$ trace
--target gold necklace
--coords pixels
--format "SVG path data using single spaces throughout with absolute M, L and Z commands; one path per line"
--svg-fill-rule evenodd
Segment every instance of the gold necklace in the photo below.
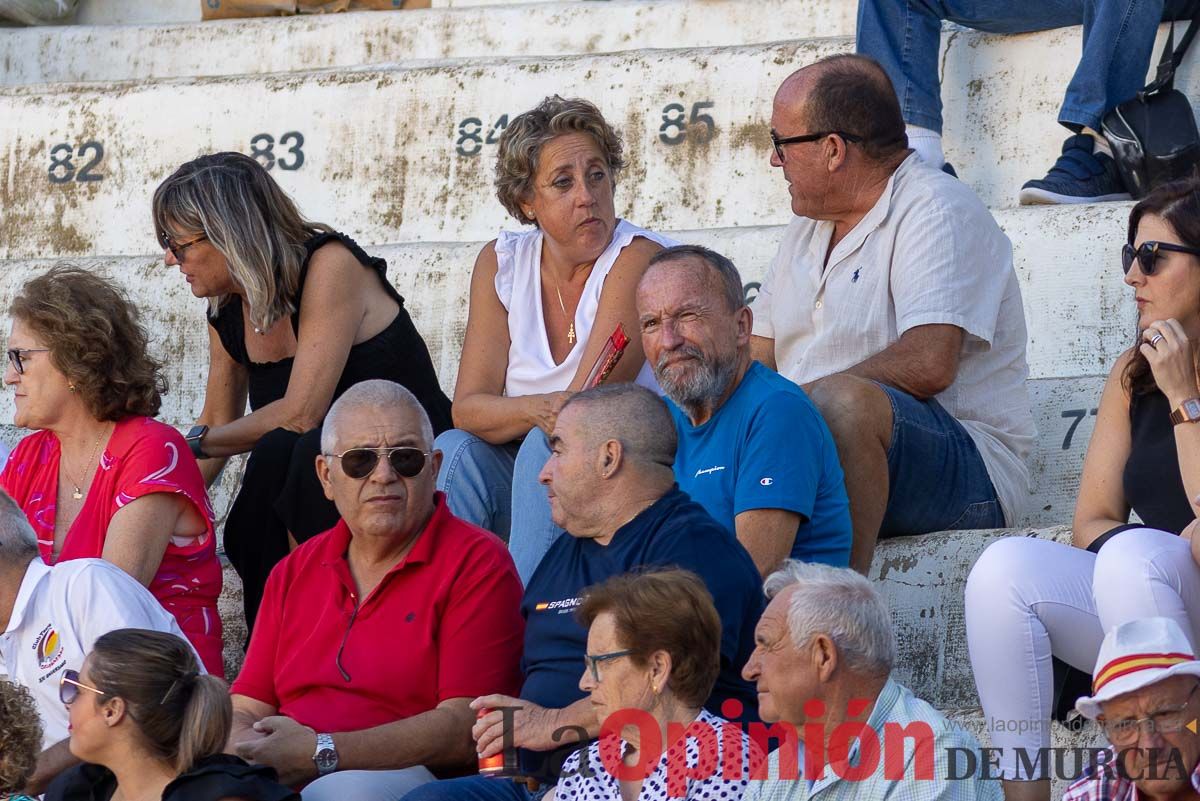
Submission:
M 75 500 L 81 500 L 84 496 L 81 482 L 77 482 L 71 474 L 67 471 L 65 462 L 63 462 L 63 469 L 73 486 L 72 498 Z M 97 438 L 91 455 L 85 468 L 84 475 L 85 482 L 88 477 L 92 463 L 97 455 L 99 445 L 108 427 L 105 427 Z
M 555 273 L 555 288 L 558 301 L 563 315 L 569 322 L 569 327 L 567 337 L 569 345 L 575 344 L 576 340 L 576 335 L 574 323 L 574 319 L 568 317 L 560 290 L 559 280 Z

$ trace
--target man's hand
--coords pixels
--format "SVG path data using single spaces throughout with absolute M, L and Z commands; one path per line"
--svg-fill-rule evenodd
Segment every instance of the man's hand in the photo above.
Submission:
M 316 731 L 285 716 L 269 716 L 255 723 L 253 729 L 264 736 L 260 738 L 242 741 L 236 744 L 237 755 L 249 762 L 273 767 L 277 771 L 280 783 L 291 787 L 316 778 L 318 774 L 313 758 L 316 748 Z
M 477 711 L 484 708 L 491 710 L 487 715 L 477 720 L 472 729 L 472 736 L 476 743 L 476 749 L 479 757 L 488 757 L 500 753 L 505 745 L 505 717 L 510 719 L 511 742 L 514 746 L 536 751 L 548 751 L 565 744 L 561 741 L 555 741 L 552 736 L 557 727 L 557 710 L 546 709 L 528 701 L 503 695 L 490 695 L 475 699 L 470 705 L 471 709 Z

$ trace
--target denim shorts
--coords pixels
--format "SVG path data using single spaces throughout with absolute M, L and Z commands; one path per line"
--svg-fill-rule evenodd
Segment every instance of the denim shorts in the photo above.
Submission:
M 892 440 L 887 454 L 890 494 L 879 537 L 909 535 L 943 530 L 997 528 L 1005 526 L 1003 510 L 980 453 L 965 428 L 934 399 L 919 400 L 891 386 L 878 384 L 890 398 L 893 414 Z

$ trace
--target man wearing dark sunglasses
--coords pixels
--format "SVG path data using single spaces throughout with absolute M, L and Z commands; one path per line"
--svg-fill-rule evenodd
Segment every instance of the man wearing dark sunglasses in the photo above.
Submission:
M 185 637 L 173 616 L 138 582 L 113 564 L 97 559 L 70 560 L 54 566 L 45 565 L 39 555 L 36 537 L 22 510 L 9 495 L 0 490 L 0 673 L 28 688 L 36 700 L 43 731 L 43 749 L 26 793 L 39 796 L 56 776 L 78 762 L 68 748 L 68 713 L 60 698 L 61 678 L 75 676 L 97 639 L 110 631 L 127 628 L 148 629 Z
M 333 404 L 324 422 L 316 474 L 342 518 L 334 528 L 306 542 L 272 570 L 242 671 L 233 685 L 234 722 L 229 749 L 252 762 L 274 766 L 284 784 L 305 785 L 305 801 L 402 798 L 410 789 L 434 779 L 431 768 L 460 772 L 476 765 L 469 735 L 476 714 L 468 707 L 473 698 L 495 692 L 514 692 L 519 685 L 522 623 L 519 611 L 521 585 L 504 544 L 494 535 L 454 517 L 434 485 L 442 453 L 434 450 L 431 420 L 413 394 L 393 381 L 371 380 L 352 386 Z
M 788 183 L 794 215 L 754 304 L 751 356 L 805 388 L 833 433 L 843 470 L 853 532 L 850 566 L 867 573 L 877 537 L 1016 524 L 1029 497 L 1029 471 L 1025 460 L 1033 445 L 1034 425 L 1026 387 L 1026 325 L 1009 240 L 970 187 L 920 161 L 907 145 L 898 98 L 879 64 L 858 55 L 828 57 L 793 74 L 778 89 L 771 114 L 775 145 L 770 158 Z

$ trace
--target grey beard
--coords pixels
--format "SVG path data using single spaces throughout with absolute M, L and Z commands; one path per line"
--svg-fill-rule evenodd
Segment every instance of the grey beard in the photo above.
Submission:
M 736 360 L 723 364 L 707 360 L 697 349 L 685 346 L 681 351 L 683 355 L 695 357 L 696 364 L 684 376 L 676 377 L 665 365 L 669 355 L 665 353 L 654 367 L 654 372 L 660 386 L 668 397 L 677 405 L 685 409 L 693 409 L 713 403 L 721 396 L 732 381 L 737 369 Z

